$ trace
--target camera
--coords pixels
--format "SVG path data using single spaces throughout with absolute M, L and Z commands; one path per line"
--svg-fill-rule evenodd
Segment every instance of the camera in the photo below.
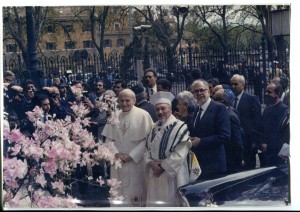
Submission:
M 83 91 L 82 95 L 83 94 L 82 98 L 81 96 L 81 101 L 86 101 L 84 100 L 88 99 L 88 91 Z

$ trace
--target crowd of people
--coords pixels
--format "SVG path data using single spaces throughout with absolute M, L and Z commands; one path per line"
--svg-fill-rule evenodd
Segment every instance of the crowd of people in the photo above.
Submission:
M 117 169 L 111 167 L 107 164 L 103 164 L 93 167 L 92 171 L 95 180 L 99 176 L 116 178 L 121 182 L 120 193 L 124 198 L 121 204 L 112 204 L 112 206 L 145 206 L 149 207 L 158 206 L 180 206 L 180 201 L 177 196 L 177 188 L 190 182 L 189 177 L 189 151 L 194 152 L 199 162 L 201 173 L 197 180 L 202 181 L 216 178 L 241 171 L 287 163 L 287 159 L 277 156 L 284 143 L 289 144 L 289 86 L 287 77 L 275 77 L 266 85 L 264 96 L 265 108 L 257 96 L 246 92 L 245 88 L 246 82 L 244 75 L 237 74 L 231 75 L 226 84 L 220 84 L 217 78 L 204 80 L 195 75 L 187 89 L 175 95 L 172 91 L 172 84 L 166 79 L 158 79 L 156 71 L 150 68 L 145 70 L 143 83 L 139 83 L 133 86 L 129 86 L 122 80 L 115 80 L 111 90 L 107 88 L 106 82 L 102 79 L 93 79 L 94 83 L 86 84 L 79 80 L 67 83 L 59 79 L 37 90 L 33 81 L 27 80 L 21 85 L 14 83 L 15 77 L 12 71 L 4 71 L 4 110 L 7 115 L 11 129 L 18 127 L 22 132 L 29 135 L 34 132 L 34 126 L 26 116 L 26 112 L 33 110 L 35 106 L 40 106 L 44 112 L 40 119 L 43 123 L 49 119 L 64 119 L 68 116 L 74 116 L 71 106 L 75 104 L 83 104 L 91 111 L 86 115 L 91 117 L 88 129 L 93 135 L 96 141 L 114 141 L 114 156 L 122 161 L 122 167 Z M 112 110 L 103 110 L 100 104 L 107 100 L 106 95 L 117 97 L 117 109 L 120 110 L 118 127 L 107 122 Z M 76 174 L 78 179 L 83 178 L 87 173 L 87 167 L 78 167 Z M 82 194 L 88 192 L 86 184 L 82 183 L 79 187 Z M 3 151 L 5 156 L 9 144 L 5 143 Z M 81 91 L 80 95 L 76 95 L 76 89 Z M 259 167 L 257 161 L 257 155 L 259 159 Z

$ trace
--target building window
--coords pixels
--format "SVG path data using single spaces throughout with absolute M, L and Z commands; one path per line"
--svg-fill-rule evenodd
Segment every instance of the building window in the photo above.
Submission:
M 65 33 L 73 32 L 74 31 L 73 26 L 74 25 L 65 25 L 64 28 Z
M 91 31 L 90 28 L 90 24 L 86 22 L 83 22 L 82 25 L 82 31 L 85 32 L 90 32 Z
M 56 43 L 54 42 L 47 42 L 46 45 L 46 50 L 56 50 Z
M 73 41 L 66 41 L 65 44 L 65 49 L 75 49 L 75 42 Z
M 104 42 L 104 47 L 112 47 L 112 41 L 109 39 L 105 39 Z
M 17 50 L 17 45 L 15 44 L 7 44 L 6 47 L 6 52 L 16 52 Z
M 125 45 L 125 40 L 123 38 L 119 38 L 117 41 L 117 47 L 124 47 Z
M 55 26 L 50 25 L 46 26 L 46 33 L 54 33 L 55 29 L 54 31 L 54 27 Z
M 114 23 L 114 29 L 116 30 L 120 30 L 120 23 Z
M 84 48 L 93 48 L 93 44 L 92 40 L 85 40 L 87 41 L 83 41 L 83 44 Z
M 119 16 L 120 15 L 121 7 L 117 6 L 113 7 L 113 12 L 115 16 Z

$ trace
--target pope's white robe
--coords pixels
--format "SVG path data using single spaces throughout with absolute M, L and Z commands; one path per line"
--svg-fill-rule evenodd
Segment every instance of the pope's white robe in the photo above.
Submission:
M 176 195 L 177 188 L 188 183 L 189 181 L 189 174 L 187 160 L 187 155 L 191 146 L 191 143 L 189 139 L 189 132 L 185 123 L 177 119 L 172 114 L 161 127 L 158 122 L 156 122 L 147 139 L 146 145 L 147 149 L 145 156 L 146 170 L 146 174 L 149 178 L 146 206 L 149 207 L 157 207 L 162 206 L 171 207 L 178 206 Z M 158 177 L 154 177 L 152 169 L 148 164 L 153 160 L 162 160 L 161 166 L 165 171 Z
M 122 164 L 122 168 L 115 169 L 114 165 L 111 168 L 111 178 L 115 178 L 121 182 L 121 187 L 118 194 L 124 197 L 123 204 L 113 205 L 111 206 L 145 206 L 146 190 L 144 171 L 144 154 L 146 150 L 145 144 L 147 135 L 148 135 L 153 125 L 152 119 L 148 112 L 135 106 L 128 112 L 121 112 L 119 117 L 120 121 L 119 127 L 108 124 L 106 124 L 103 130 L 102 135 L 107 137 L 107 141 L 114 141 L 115 147 L 113 154 L 119 153 L 125 153 L 130 155 L 133 160 Z

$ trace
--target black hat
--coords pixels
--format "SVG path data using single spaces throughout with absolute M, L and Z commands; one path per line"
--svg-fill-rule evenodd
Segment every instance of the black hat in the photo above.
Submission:
M 144 92 L 144 88 L 143 84 L 139 83 L 138 84 L 132 87 L 132 90 L 136 95 L 141 93 Z
M 60 88 L 67 87 L 67 84 L 63 83 L 60 83 L 58 87 Z

